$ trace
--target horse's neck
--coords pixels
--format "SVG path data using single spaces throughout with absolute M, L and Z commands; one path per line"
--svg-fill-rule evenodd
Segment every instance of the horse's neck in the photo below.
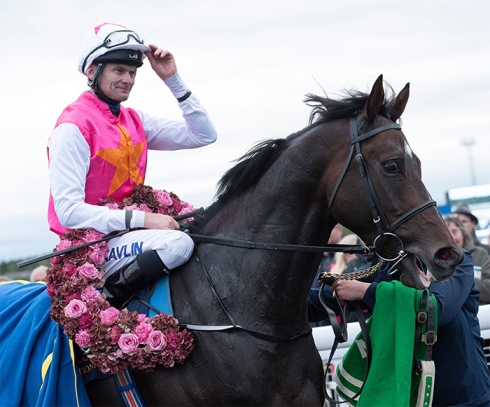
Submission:
M 219 303 L 221 302 L 237 324 L 259 330 L 287 336 L 291 329 L 303 329 L 306 315 L 306 297 L 316 271 L 316 263 L 320 261 L 321 253 L 247 249 L 211 244 L 197 244 L 191 272 L 185 271 L 187 278 L 193 281 L 193 287 L 186 287 L 190 291 L 186 298 L 193 297 L 194 310 L 186 315 L 185 322 L 194 323 L 228 324 L 231 322 Z M 235 211 L 233 221 L 214 230 L 213 235 L 225 238 L 270 243 L 299 243 L 305 244 L 322 243 L 312 237 L 320 232 L 308 225 L 308 220 L 302 212 L 293 216 L 281 215 L 283 203 L 278 202 L 270 206 L 267 214 L 250 211 L 251 206 L 244 203 Z M 222 215 L 226 219 L 226 209 Z

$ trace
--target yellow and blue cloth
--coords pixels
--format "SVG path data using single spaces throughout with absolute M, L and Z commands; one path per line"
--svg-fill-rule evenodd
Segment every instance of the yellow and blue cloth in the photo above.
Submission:
M 22 281 L 0 283 L 0 384 L 0 405 L 4 407 L 11 406 L 91 406 L 82 380 L 76 367 L 73 344 L 64 334 L 60 325 L 53 322 L 50 317 L 51 300 L 47 293 L 45 284 Z

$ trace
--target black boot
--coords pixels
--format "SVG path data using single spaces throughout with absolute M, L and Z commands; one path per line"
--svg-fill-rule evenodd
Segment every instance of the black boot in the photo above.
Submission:
M 130 297 L 148 284 L 163 276 L 164 273 L 169 273 L 169 271 L 156 251 L 152 250 L 138 255 L 134 261 L 128 265 L 117 271 L 106 279 L 102 292 L 106 296 L 109 303 L 116 308 L 121 308 Z

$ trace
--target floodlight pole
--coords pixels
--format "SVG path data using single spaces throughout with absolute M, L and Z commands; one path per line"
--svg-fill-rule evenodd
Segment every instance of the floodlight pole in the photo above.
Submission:
M 461 144 L 466 147 L 468 147 L 469 161 L 470 165 L 471 179 L 472 185 L 476 185 L 476 180 L 473 160 L 471 147 L 476 144 L 475 143 L 474 138 L 466 138 L 461 140 Z

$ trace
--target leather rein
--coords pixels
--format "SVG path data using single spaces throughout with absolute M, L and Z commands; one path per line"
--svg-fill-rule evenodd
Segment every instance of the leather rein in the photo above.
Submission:
M 393 222 L 389 224 L 379 202 L 371 179 L 367 170 L 361 150 L 361 142 L 378 134 L 391 129 L 401 130 L 401 125 L 397 123 L 391 123 L 371 130 L 358 136 L 357 114 L 349 118 L 351 148 L 347 159 L 329 200 L 328 211 L 330 212 L 337 192 L 346 174 L 355 152 L 355 156 L 359 171 L 367 192 L 373 220 L 378 230 L 379 235 L 371 246 L 363 245 L 348 245 L 334 244 L 323 246 L 315 246 L 267 243 L 215 237 L 188 233 L 195 241 L 249 249 L 300 251 L 322 251 L 368 254 L 374 253 L 383 261 L 394 261 L 391 271 L 407 254 L 403 249 L 403 243 L 399 237 L 393 233 L 398 226 L 427 208 L 436 205 L 435 200 L 430 200 L 410 210 Z M 223 331 L 237 329 L 243 330 L 258 338 L 274 342 L 287 342 L 311 334 L 311 328 L 306 331 L 296 333 L 288 337 L 284 337 L 258 332 L 238 325 L 223 303 L 207 269 L 196 251 L 196 260 L 202 267 L 211 288 L 230 324 L 226 325 L 182 324 L 180 325 L 192 330 L 203 331 Z M 396 257 L 389 259 L 381 257 L 379 252 L 388 236 L 395 237 L 400 243 L 400 250 Z M 346 332 L 347 324 L 345 324 L 345 332 L 340 334 L 338 342 L 344 342 L 347 338 Z M 323 290 L 328 276 L 324 275 L 322 281 L 321 290 Z

